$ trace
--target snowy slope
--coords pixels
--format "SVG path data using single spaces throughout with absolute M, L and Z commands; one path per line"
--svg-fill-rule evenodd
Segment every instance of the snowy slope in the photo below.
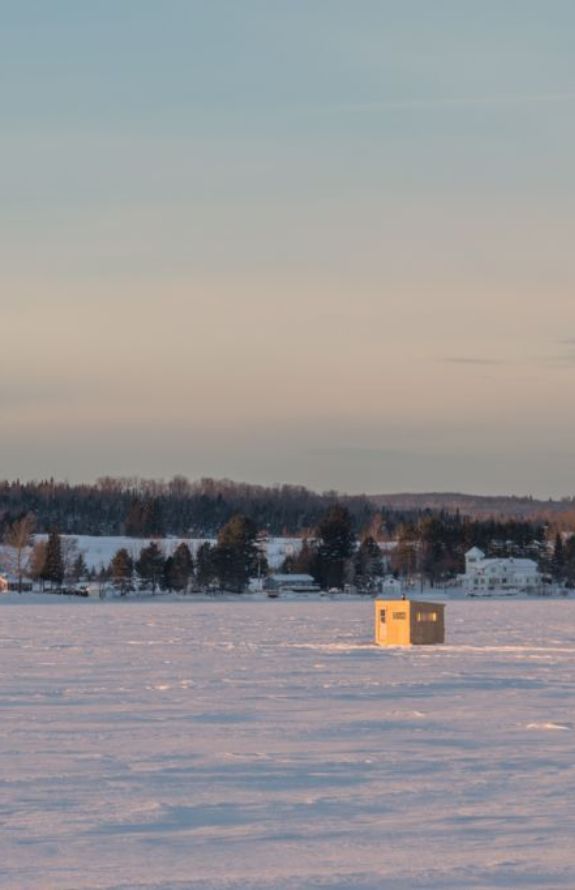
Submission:
M 443 647 L 385 651 L 371 647 L 372 603 L 290 603 L 279 601 L 256 603 L 108 603 L 81 601 L 51 605 L 0 604 L 0 819 L 0 885 L 7 890 L 177 890 L 419 890 L 574 887 L 575 604 L 569 601 L 455 602 L 447 606 L 448 644 Z
M 151 542 L 152 538 L 140 539 L 122 536 L 99 536 L 76 535 L 72 536 L 62 536 L 65 541 L 74 541 L 79 549 L 84 555 L 88 568 L 100 569 L 107 566 L 115 554 L 119 549 L 124 548 L 136 559 L 139 554 L 140 550 Z M 266 553 L 270 566 L 275 569 L 279 568 L 286 556 L 298 551 L 303 543 L 299 538 L 270 538 L 266 544 Z M 167 555 L 173 552 L 181 541 L 185 541 L 194 555 L 202 543 L 207 540 L 214 544 L 216 539 L 196 538 L 168 538 L 166 539 L 155 539 Z M 36 535 L 36 540 L 45 540 L 47 535 Z

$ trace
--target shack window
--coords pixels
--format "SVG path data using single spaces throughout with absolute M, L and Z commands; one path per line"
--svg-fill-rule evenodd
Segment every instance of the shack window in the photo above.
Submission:
M 386 621 L 386 613 L 385 609 L 382 609 L 380 612 L 380 621 L 381 623 L 385 623 Z
M 394 612 L 393 615 L 393 619 L 398 620 L 404 620 L 406 617 L 406 612 Z
M 437 612 L 417 612 L 416 618 L 417 622 L 437 622 L 438 619 Z

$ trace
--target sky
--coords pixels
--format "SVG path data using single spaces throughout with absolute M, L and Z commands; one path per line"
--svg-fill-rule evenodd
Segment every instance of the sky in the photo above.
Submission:
M 349 492 L 455 491 L 566 496 L 575 494 L 575 164 L 575 4 L 567 0 L 205 0 L 0 0 L 0 320 L 0 477 L 93 480 L 102 475 L 224 477 L 266 484 L 288 482 Z

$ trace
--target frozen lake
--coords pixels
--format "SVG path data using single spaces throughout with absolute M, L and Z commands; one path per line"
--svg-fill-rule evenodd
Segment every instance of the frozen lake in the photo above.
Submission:
M 281 602 L 4 604 L 0 609 L 0 886 L 5 890 L 128 890 L 328 890 L 461 890 L 465 888 L 575 888 L 575 602 L 566 601 L 500 601 L 447 603 L 447 646 L 383 651 L 372 646 L 372 602 Z

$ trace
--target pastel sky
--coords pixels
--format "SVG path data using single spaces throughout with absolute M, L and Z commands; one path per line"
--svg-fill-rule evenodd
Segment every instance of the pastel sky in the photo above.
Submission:
M 0 318 L 0 477 L 92 479 L 100 475 L 223 476 L 254 482 L 293 482 L 348 491 L 457 490 L 554 496 L 575 494 L 575 4 L 568 0 L 63 0 L 0 0 Z

